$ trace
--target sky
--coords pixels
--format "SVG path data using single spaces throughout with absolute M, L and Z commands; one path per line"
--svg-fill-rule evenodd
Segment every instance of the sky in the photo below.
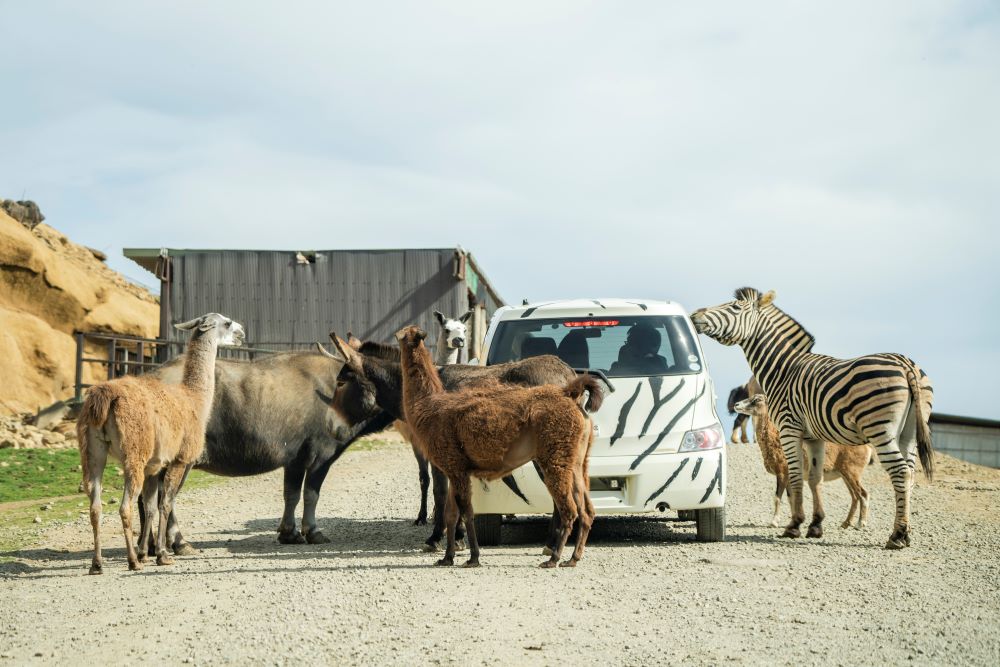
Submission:
M 7 94 L 0 110 L 0 197 L 37 200 L 49 223 L 76 241 L 108 252 L 110 265 L 146 285 L 155 279 L 121 255 L 121 247 L 310 249 L 462 246 L 470 250 L 505 300 L 616 296 L 675 300 L 690 309 L 724 302 L 741 285 L 777 290 L 777 304 L 802 322 L 817 338 L 815 351 L 843 357 L 893 350 L 913 357 L 935 381 L 937 411 L 1000 419 L 996 388 L 1000 359 L 1000 271 L 996 266 L 1000 196 L 1000 7 L 994 2 L 526 2 L 204 3 L 0 2 L 6 29 L 0 71 Z M 702 339 L 721 400 L 751 374 L 740 351 Z

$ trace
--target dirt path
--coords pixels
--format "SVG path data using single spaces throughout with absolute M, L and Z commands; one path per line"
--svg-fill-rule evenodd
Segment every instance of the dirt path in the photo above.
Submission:
M 395 445 L 347 455 L 330 473 L 320 507 L 321 525 L 333 544 L 297 547 L 277 545 L 274 531 L 281 511 L 280 476 L 274 474 L 181 494 L 180 507 L 188 536 L 203 551 L 170 567 L 127 572 L 117 512 L 105 516 L 105 576 L 87 577 L 91 538 L 86 518 L 44 530 L 40 547 L 15 553 L 16 561 L 0 563 L 0 665 L 145 660 L 195 663 L 364 663 L 549 664 L 762 663 L 793 664 L 1000 664 L 1000 473 L 970 466 L 950 465 L 934 485 L 917 482 L 914 518 L 914 547 L 896 553 L 882 550 L 891 523 L 892 497 L 883 472 L 872 466 L 864 479 L 872 495 L 871 524 L 865 532 L 838 528 L 849 501 L 841 482 L 827 484 L 827 536 L 818 541 L 777 539 L 778 530 L 768 527 L 771 481 L 763 473 L 755 445 L 731 447 L 729 487 L 729 542 L 718 544 L 695 544 L 691 525 L 599 520 L 583 563 L 576 570 L 539 570 L 542 524 L 519 525 L 508 534 L 516 543 L 484 551 L 480 570 L 432 568 L 432 557 L 417 549 L 427 530 L 410 525 L 416 506 L 416 474 L 409 448 Z

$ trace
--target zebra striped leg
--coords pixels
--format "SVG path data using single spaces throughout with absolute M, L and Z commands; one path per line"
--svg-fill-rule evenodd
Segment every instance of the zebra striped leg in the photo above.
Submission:
M 823 469 L 825 453 L 825 442 L 821 439 L 808 439 L 803 441 L 804 447 L 804 453 L 808 458 L 807 463 L 809 483 L 813 501 L 813 515 L 806 536 L 810 538 L 818 538 L 823 536 L 822 523 L 825 517 L 820 490 L 823 480 Z
M 784 426 L 780 431 L 780 439 L 788 467 L 788 492 L 791 515 L 790 521 L 781 537 L 797 538 L 801 536 L 800 528 L 805 516 L 803 508 L 803 474 L 801 450 L 801 431 Z
M 880 463 L 889 475 L 895 494 L 896 508 L 894 528 L 886 545 L 886 549 L 900 549 L 910 545 L 910 540 L 908 528 L 909 520 L 910 489 L 913 476 L 905 455 L 899 449 L 896 438 L 891 439 L 879 444 L 872 443 L 875 448 Z

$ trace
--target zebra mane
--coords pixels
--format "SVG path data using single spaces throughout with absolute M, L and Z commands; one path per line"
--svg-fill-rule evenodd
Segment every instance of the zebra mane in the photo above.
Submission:
M 815 343 L 815 337 L 793 317 L 779 308 L 773 307 L 780 314 L 780 318 L 784 320 L 789 321 L 795 325 L 801 333 L 805 339 L 794 347 L 800 351 L 810 353 Z
M 741 301 L 745 300 L 748 301 L 756 301 L 760 296 L 759 290 L 751 287 L 739 287 L 734 292 L 734 299 Z

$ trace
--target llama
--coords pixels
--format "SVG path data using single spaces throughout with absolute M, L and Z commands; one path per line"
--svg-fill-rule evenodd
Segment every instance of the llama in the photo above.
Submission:
M 869 502 L 868 492 L 861 483 L 861 477 L 865 468 L 870 462 L 872 453 L 870 446 L 843 446 L 828 442 L 825 446 L 822 481 L 830 481 L 841 478 L 847 487 L 852 500 L 848 516 L 840 526 L 845 529 L 851 526 L 855 513 L 860 507 L 856 529 L 866 528 Z M 769 418 L 766 395 L 758 393 L 737 403 L 733 406 L 739 413 L 753 418 L 756 439 L 761 451 L 765 470 L 776 477 L 776 486 L 771 527 L 777 527 L 781 498 L 788 488 L 788 467 L 781 445 L 778 430 Z M 810 487 L 814 497 L 818 503 L 819 483 L 814 487 L 810 481 Z
M 465 521 L 470 555 L 465 567 L 478 567 L 480 554 L 471 502 L 471 477 L 489 480 L 498 479 L 530 461 L 538 463 L 560 519 L 557 538 L 550 559 L 541 563 L 541 567 L 575 566 L 581 558 L 595 513 L 590 497 L 585 464 L 594 430 L 585 410 L 596 411 L 602 401 L 601 384 L 590 375 L 582 375 L 562 387 L 550 386 L 526 388 L 505 386 L 498 383 L 447 393 L 424 343 L 427 333 L 412 325 L 396 333 L 401 353 L 404 414 L 416 441 L 430 461 L 448 477 L 450 485 L 446 509 L 448 548 L 436 565 L 453 566 L 455 551 L 455 532 L 460 511 Z M 560 555 L 578 518 L 576 544 L 571 558 L 560 564 Z M 580 402 L 586 390 L 590 394 L 585 406 Z
M 94 554 L 89 574 L 101 574 L 103 570 L 100 535 L 102 478 L 108 455 L 120 461 L 124 470 L 124 490 L 119 510 L 125 536 L 129 570 L 141 570 L 146 558 L 146 546 L 158 493 L 159 473 L 165 469 L 159 506 L 160 519 L 156 543 L 157 565 L 170 565 L 173 561 L 166 548 L 166 530 L 174 499 L 188 468 L 201 455 L 205 440 L 205 428 L 214 397 L 216 352 L 219 345 L 239 345 L 245 337 L 243 326 L 215 312 L 174 326 L 193 333 L 187 347 L 181 385 L 168 385 L 149 376 L 125 377 L 99 384 L 89 389 L 77 422 L 77 428 L 84 487 L 90 497 L 90 516 L 94 537 Z M 132 503 L 141 488 L 146 516 L 139 542 L 142 547 L 138 555 L 132 540 Z

